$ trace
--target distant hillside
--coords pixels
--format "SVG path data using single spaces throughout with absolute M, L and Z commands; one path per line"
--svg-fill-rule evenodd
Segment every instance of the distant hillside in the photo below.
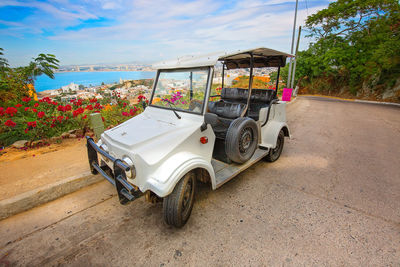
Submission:
M 341 95 L 351 97 L 389 101 L 400 102 L 400 3 L 396 0 L 338 0 L 329 4 L 328 8 L 322 10 L 307 18 L 306 25 L 309 35 L 314 41 L 307 50 L 299 52 L 297 60 L 296 83 L 300 86 L 300 92 L 307 93 L 316 93 L 332 95 Z M 284 67 L 282 77 L 287 78 L 288 67 Z

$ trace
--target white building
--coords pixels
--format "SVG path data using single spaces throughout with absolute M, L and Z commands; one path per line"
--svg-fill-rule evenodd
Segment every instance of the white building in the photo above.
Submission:
M 75 92 L 79 89 L 79 85 L 76 84 L 72 82 L 71 84 L 64 86 L 61 87 L 63 93 L 67 93 L 71 91 Z

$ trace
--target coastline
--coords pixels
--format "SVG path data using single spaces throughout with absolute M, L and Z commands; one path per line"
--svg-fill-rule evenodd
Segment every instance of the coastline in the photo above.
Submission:
M 118 70 L 92 70 L 94 71 L 88 70 L 83 70 L 81 71 L 56 71 L 53 73 L 75 73 L 92 72 L 155 72 L 155 70 L 123 70 L 124 71 Z
M 46 76 L 39 76 L 35 82 L 35 86 L 36 92 L 42 92 L 52 90 L 56 90 L 61 88 L 72 84 L 81 85 L 85 87 L 93 87 L 100 86 L 103 84 L 114 85 L 126 80 L 135 80 L 150 79 L 154 78 L 155 71 L 143 70 L 145 71 L 78 71 L 74 72 L 70 71 L 63 71 L 55 73 L 55 78 L 51 79 Z

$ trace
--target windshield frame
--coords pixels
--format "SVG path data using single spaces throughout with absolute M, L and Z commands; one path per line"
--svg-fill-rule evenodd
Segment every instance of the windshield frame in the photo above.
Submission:
M 211 86 L 211 82 L 210 78 L 212 75 L 212 68 L 211 66 L 208 66 L 204 67 L 195 67 L 187 68 L 165 69 L 159 69 L 157 70 L 156 79 L 155 79 L 151 96 L 149 103 L 149 106 L 168 110 L 174 110 L 178 112 L 184 112 L 192 114 L 199 115 L 203 116 L 205 112 L 208 102 L 208 97 Z M 207 79 L 202 109 L 200 113 L 198 112 L 194 112 L 189 110 L 185 110 L 174 108 L 173 106 L 167 107 L 160 106 L 151 104 L 152 103 L 155 92 L 161 72 L 178 72 L 183 71 L 188 72 L 193 71 L 197 71 L 200 70 L 206 70 L 207 72 Z

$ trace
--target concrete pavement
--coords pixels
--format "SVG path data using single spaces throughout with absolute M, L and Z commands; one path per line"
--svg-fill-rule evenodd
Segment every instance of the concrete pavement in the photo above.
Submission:
M 393 107 L 334 101 L 319 98 L 301 97 L 288 108 L 288 118 L 294 139 L 287 140 L 281 158 L 273 164 L 261 162 L 252 167 L 216 191 L 212 191 L 207 185 L 200 186 L 191 218 L 185 227 L 179 230 L 168 227 L 162 221 L 162 204 L 151 204 L 140 199 L 127 206 L 121 206 L 111 185 L 101 182 L 34 209 L 0 221 L 0 263 L 8 263 L 16 265 L 123 265 L 175 266 L 180 265 L 273 265 L 286 266 L 309 265 L 339 265 L 368 266 L 400 265 L 400 137 L 400 108 Z

